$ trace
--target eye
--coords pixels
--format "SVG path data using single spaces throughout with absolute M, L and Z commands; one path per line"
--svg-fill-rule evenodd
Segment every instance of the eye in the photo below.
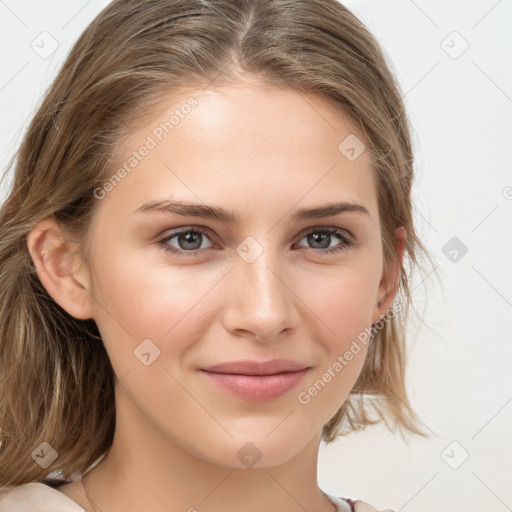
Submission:
M 205 238 L 208 238 L 209 231 L 202 228 L 188 228 L 173 233 L 162 238 L 158 242 L 166 252 L 170 252 L 174 254 L 189 256 L 196 256 L 200 249 L 205 249 L 203 242 Z M 177 247 L 172 246 L 167 243 L 176 238 Z
M 310 230 L 302 240 L 306 239 L 309 244 L 312 244 L 312 249 L 320 251 L 321 253 L 328 254 L 348 249 L 353 243 L 352 237 L 346 231 L 335 228 L 315 228 L 314 230 Z M 330 245 L 334 237 L 338 238 L 342 242 L 332 246 Z
M 211 236 L 209 230 L 197 227 L 178 230 L 165 236 L 158 241 L 158 244 L 167 252 L 178 255 L 191 256 L 197 256 L 203 251 L 213 246 L 204 247 L 203 242 Z M 302 240 L 305 240 L 313 246 L 308 248 L 322 254 L 329 254 L 348 249 L 353 243 L 353 238 L 348 232 L 335 228 L 315 228 L 306 233 Z M 168 244 L 173 238 L 178 247 Z M 333 246 L 331 244 L 336 238 L 340 241 Z M 302 246 L 299 242 L 298 246 Z

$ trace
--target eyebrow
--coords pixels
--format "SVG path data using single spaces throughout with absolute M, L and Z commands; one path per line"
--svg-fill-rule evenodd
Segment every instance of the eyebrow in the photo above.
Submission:
M 229 224 L 239 223 L 239 219 L 235 214 L 221 207 L 209 206 L 204 204 L 165 200 L 163 201 L 151 201 L 144 204 L 132 213 L 153 212 L 159 212 L 171 214 L 217 220 Z M 337 202 L 335 203 L 330 203 L 317 207 L 300 209 L 293 214 L 293 219 L 298 220 L 304 220 L 331 217 L 346 212 L 355 212 L 362 213 L 371 218 L 370 214 L 367 208 L 359 204 L 347 202 Z

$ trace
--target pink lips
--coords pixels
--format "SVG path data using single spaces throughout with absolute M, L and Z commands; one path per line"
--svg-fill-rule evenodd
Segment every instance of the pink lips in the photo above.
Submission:
M 255 361 L 238 361 L 214 365 L 200 370 L 217 386 L 225 391 L 244 400 L 261 402 L 274 399 L 284 394 L 296 386 L 309 370 L 309 366 L 294 361 L 280 359 L 262 363 Z

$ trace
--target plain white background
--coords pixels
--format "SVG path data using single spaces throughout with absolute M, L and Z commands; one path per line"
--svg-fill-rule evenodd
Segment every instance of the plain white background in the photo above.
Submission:
M 384 48 L 401 86 L 412 122 L 416 156 L 415 217 L 419 232 L 434 257 L 441 284 L 432 275 L 415 277 L 413 297 L 424 322 L 413 319 L 409 331 L 409 364 L 408 387 L 412 402 L 432 438 L 410 438 L 408 443 L 377 426 L 321 446 L 318 482 L 327 493 L 362 499 L 380 508 L 391 507 L 398 511 L 512 511 L 512 385 L 512 324 L 512 250 L 511 224 L 512 196 L 512 137 L 512 0 L 437 1 L 415 0 L 349 0 L 346 4 L 371 30 Z M 0 0 L 0 161 L 5 168 L 43 94 L 80 32 L 109 1 L 103 0 L 33 1 Z M 50 56 L 40 55 L 32 48 L 44 37 L 46 52 L 59 45 Z

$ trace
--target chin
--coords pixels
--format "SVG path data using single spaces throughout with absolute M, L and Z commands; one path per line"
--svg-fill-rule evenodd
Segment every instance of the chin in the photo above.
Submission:
M 253 436 L 247 433 L 233 438 L 218 440 L 204 447 L 205 451 L 200 456 L 218 465 L 238 469 L 259 469 L 270 468 L 282 465 L 294 458 L 304 447 L 307 441 L 302 444 L 298 438 L 285 431 L 280 436 L 276 431 L 268 435 L 267 430 L 259 432 Z M 214 445 L 218 448 L 213 454 L 210 450 Z M 292 439 L 294 444 L 289 444 Z

